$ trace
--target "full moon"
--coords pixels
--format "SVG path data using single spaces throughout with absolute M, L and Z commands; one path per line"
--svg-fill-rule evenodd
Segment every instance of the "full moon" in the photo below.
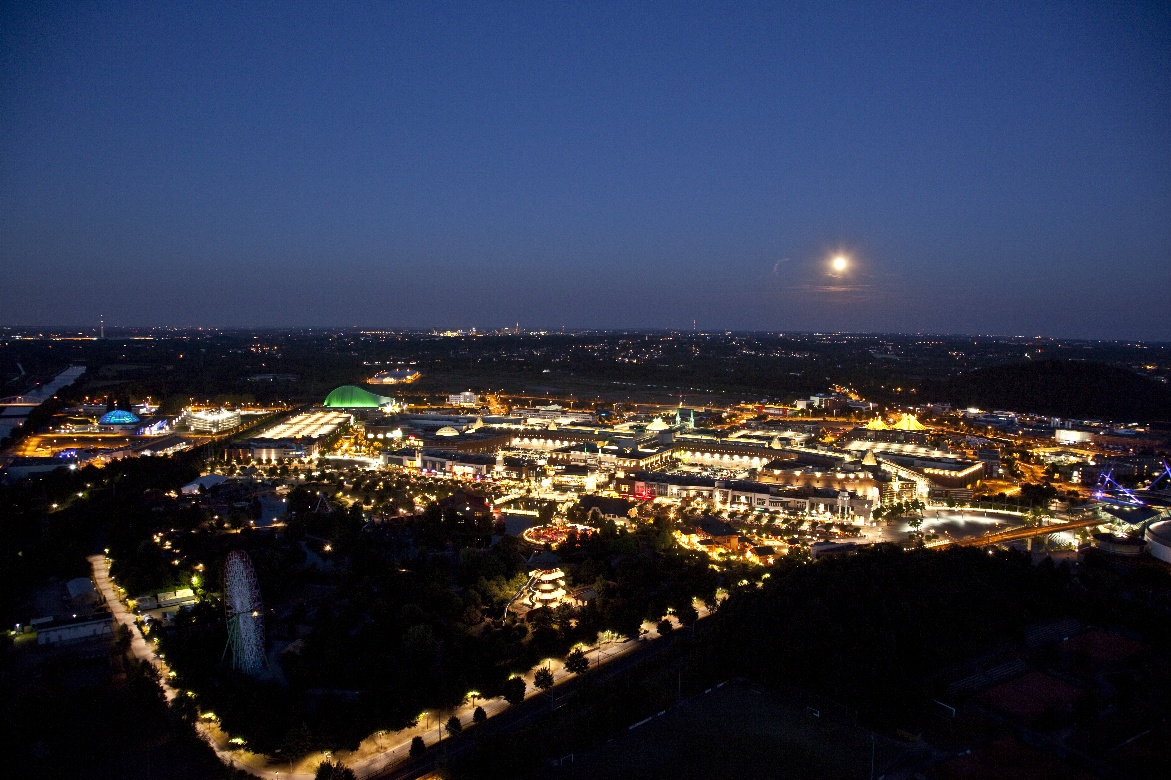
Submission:
M 847 259 L 843 256 L 837 256 L 832 261 L 832 268 L 837 272 L 842 272 L 846 270 L 848 264 Z

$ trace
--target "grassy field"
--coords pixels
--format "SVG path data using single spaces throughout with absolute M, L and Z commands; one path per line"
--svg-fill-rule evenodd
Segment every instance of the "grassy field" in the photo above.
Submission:
M 820 718 L 804 707 L 783 702 L 746 684 L 732 683 L 700 695 L 634 729 L 625 731 L 601 746 L 534 776 L 599 780 L 670 777 L 674 780 L 703 780 L 716 777 L 755 778 L 869 778 L 871 770 L 871 740 L 869 731 L 822 712 Z M 906 747 L 879 737 L 875 744 L 876 774 L 906 751 Z
M 480 392 L 491 390 L 510 397 L 527 397 L 536 402 L 558 399 L 574 399 L 583 404 L 620 402 L 676 405 L 682 400 L 685 405 L 704 406 L 711 404 L 724 405 L 732 397 L 739 399 L 744 393 L 734 393 L 725 388 L 693 388 L 674 383 L 623 382 L 612 379 L 594 377 L 586 372 L 571 373 L 560 371 L 545 374 L 531 370 L 518 370 L 511 366 L 493 364 L 463 368 L 445 368 L 433 370 L 411 385 L 400 388 L 388 388 L 389 394 L 410 397 L 438 396 L 471 388 Z M 747 397 L 756 397 L 750 392 Z

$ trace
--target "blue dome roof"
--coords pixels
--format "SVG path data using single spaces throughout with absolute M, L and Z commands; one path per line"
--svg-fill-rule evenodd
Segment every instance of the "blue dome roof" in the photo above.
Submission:
M 136 415 L 128 411 L 115 409 L 102 416 L 99 420 L 99 424 L 110 424 L 119 425 L 132 424 L 140 422 L 140 418 Z

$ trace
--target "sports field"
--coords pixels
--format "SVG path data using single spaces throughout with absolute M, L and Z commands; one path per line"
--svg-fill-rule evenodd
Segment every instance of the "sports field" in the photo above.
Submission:
M 561 766 L 550 770 L 548 776 L 601 780 L 639 778 L 670 778 L 674 780 L 708 780 L 712 778 L 871 778 L 871 733 L 827 712 L 783 702 L 746 684 L 730 683 L 695 697 L 676 708 L 633 729 L 626 730 L 607 743 L 563 761 Z M 875 776 L 908 751 L 908 746 L 879 737 L 874 741 Z

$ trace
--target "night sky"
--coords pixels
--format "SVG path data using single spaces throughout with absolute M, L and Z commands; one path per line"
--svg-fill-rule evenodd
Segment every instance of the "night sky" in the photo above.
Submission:
M 710 329 L 899 331 L 1171 339 L 1171 6 L 1166 3 L 450 3 L 152 3 L 5 2 L 0 26 L 0 324 L 96 324 L 99 314 L 115 325 L 499 327 L 691 328 Z M 840 252 L 851 260 L 846 272 L 833 276 L 829 260 Z

